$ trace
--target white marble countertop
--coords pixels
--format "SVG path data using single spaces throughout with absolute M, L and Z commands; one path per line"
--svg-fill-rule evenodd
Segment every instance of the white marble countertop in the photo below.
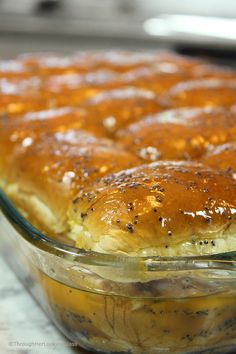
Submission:
M 61 354 L 85 354 L 85 351 L 73 348 L 71 343 L 64 338 L 50 321 L 45 314 L 20 282 L 0 255 L 0 353 L 12 354 L 17 352 L 25 354 L 35 354 L 33 353 L 48 354 L 54 353 Z

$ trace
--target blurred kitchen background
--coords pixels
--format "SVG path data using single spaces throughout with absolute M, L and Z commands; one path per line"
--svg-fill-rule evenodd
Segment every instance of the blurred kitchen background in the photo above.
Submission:
M 208 56 L 234 64 L 236 57 L 236 0 L 198 0 L 194 1 L 188 0 L 0 0 L 0 58 L 7 58 L 12 57 L 19 53 L 39 51 L 51 51 L 65 53 L 78 50 L 119 48 L 130 49 L 157 49 L 174 48 L 180 52 Z

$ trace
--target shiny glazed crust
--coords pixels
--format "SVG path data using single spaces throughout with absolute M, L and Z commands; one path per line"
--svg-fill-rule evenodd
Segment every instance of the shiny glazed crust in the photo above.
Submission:
M 232 246 L 226 243 L 230 237 L 235 244 L 234 238 L 235 228 L 233 220 L 235 211 L 232 207 L 236 202 L 235 194 L 236 184 L 230 177 L 210 168 L 191 162 L 158 162 L 148 165 L 144 165 L 128 170 L 113 174 L 103 178 L 91 188 L 85 189 L 77 195 L 71 217 L 72 229 L 77 233 L 77 244 L 87 249 L 92 244 L 94 250 L 100 252 L 104 251 L 108 253 L 118 252 L 136 255 L 162 255 L 177 256 L 201 253 L 220 252 L 222 247 L 226 250 Z M 79 224 L 83 226 L 79 233 Z
M 176 256 L 209 254 L 235 250 L 236 183 L 234 179 L 236 130 L 235 100 L 236 94 L 236 72 L 169 53 L 149 53 L 108 52 L 104 53 L 78 53 L 66 58 L 49 55 L 26 55 L 0 64 L 0 184 L 29 220 L 36 226 L 52 236 L 85 249 L 114 254 Z

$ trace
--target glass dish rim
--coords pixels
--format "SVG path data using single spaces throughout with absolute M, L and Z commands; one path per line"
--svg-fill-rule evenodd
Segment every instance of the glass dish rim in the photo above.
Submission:
M 118 268 L 140 271 L 181 270 L 208 269 L 213 268 L 215 269 L 236 270 L 236 251 L 219 253 L 210 255 L 190 256 L 163 257 L 161 256 L 130 256 L 126 255 L 101 253 L 82 249 L 60 242 L 46 235 L 29 223 L 0 187 L 0 209 L 13 228 L 17 230 L 23 238 L 37 248 L 60 257 L 80 263 L 101 266 L 120 267 Z

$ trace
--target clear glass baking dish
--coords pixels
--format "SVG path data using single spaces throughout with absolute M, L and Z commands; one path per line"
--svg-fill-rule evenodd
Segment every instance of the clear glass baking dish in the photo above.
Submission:
M 0 190 L 0 233 L 1 247 L 7 261 L 64 335 L 82 347 L 91 351 L 105 353 L 147 354 L 168 353 L 236 353 L 236 252 L 226 253 L 209 256 L 175 258 L 143 257 L 127 257 L 95 253 L 82 250 L 62 244 L 45 236 L 27 222 L 4 194 Z

